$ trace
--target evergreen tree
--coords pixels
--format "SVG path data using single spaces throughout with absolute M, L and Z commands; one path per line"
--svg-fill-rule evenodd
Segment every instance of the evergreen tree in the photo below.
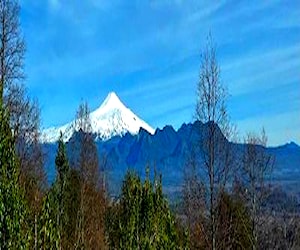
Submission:
M 178 244 L 179 243 L 178 236 L 176 231 L 174 218 L 170 211 L 166 200 L 163 195 L 161 179 L 155 178 L 154 182 L 150 182 L 149 175 L 146 179 L 143 184 L 140 179 L 136 174 L 128 172 L 123 183 L 121 198 L 119 203 L 117 203 L 111 208 L 109 210 L 107 218 L 107 229 L 110 247 L 120 249 L 175 249 L 180 248 Z
M 23 192 L 19 185 L 18 178 L 19 180 L 19 167 L 17 158 L 15 152 L 15 147 L 14 142 L 9 124 L 9 117 L 6 111 L 0 106 L 0 249 L 27 249 L 30 238 L 30 234 L 26 227 L 25 218 L 26 220 L 27 208 L 24 199 Z
M 68 216 L 65 211 L 65 201 L 67 190 L 68 183 L 67 183 L 70 171 L 69 165 L 67 157 L 65 145 L 62 138 L 63 138 L 62 133 L 61 134 L 58 143 L 58 147 L 57 154 L 55 160 L 55 162 L 57 170 L 57 180 L 55 184 L 56 184 L 58 189 L 57 196 L 58 202 L 58 206 L 57 223 L 59 228 L 58 233 L 59 231 L 60 249 L 62 248 L 63 236 L 63 230 L 64 226 L 68 224 Z
M 64 197 L 64 213 L 67 219 L 68 219 L 66 224 L 64 225 L 63 232 L 64 237 L 63 238 L 63 245 L 64 249 L 70 249 L 74 248 L 74 247 L 76 240 L 77 215 L 78 213 L 80 202 L 80 192 L 81 188 L 80 175 L 78 171 L 74 169 L 70 169 L 70 172 L 67 179 Z
M 252 244 L 253 240 L 251 233 L 251 219 L 250 214 L 247 208 L 245 203 L 237 196 L 232 196 L 224 192 L 220 196 L 218 207 L 218 215 L 219 213 L 217 228 L 218 228 L 217 241 L 218 242 L 217 249 L 251 249 Z
M 58 208 L 59 208 L 58 204 L 57 193 L 57 185 L 53 185 L 52 187 L 44 198 L 39 224 L 39 240 L 38 244 L 39 248 L 44 250 L 49 249 L 58 249 L 60 245 L 60 235 L 58 222 L 56 218 L 59 212 Z
M 40 248 L 45 249 L 62 249 L 68 237 L 65 233 L 64 229 L 68 227 L 68 222 L 69 218 L 66 207 L 67 207 L 67 191 L 69 188 L 68 182 L 70 174 L 70 170 L 67 157 L 65 145 L 62 139 L 62 133 L 58 142 L 58 147 L 57 154 L 55 160 L 56 167 L 57 171 L 57 177 L 55 182 L 44 199 L 41 217 L 40 220 Z

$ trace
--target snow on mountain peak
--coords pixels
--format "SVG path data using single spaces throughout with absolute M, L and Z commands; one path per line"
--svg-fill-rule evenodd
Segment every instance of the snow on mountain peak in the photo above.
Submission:
M 154 134 L 155 130 L 149 125 L 137 116 L 128 108 L 123 104 L 115 92 L 110 92 L 105 99 L 99 108 L 94 111 L 90 113 L 90 118 L 91 122 L 92 132 L 96 134 L 98 139 L 107 140 L 114 136 L 123 136 L 128 132 L 134 135 L 138 133 L 141 127 L 147 131 L 151 134 Z M 72 135 L 74 131 L 74 127 L 75 121 L 69 123 L 57 128 L 54 127 L 46 129 L 42 132 L 41 142 L 47 142 L 52 143 L 57 141 L 59 137 L 61 130 L 65 141 L 68 141 Z M 75 130 L 79 130 L 76 127 Z
M 99 108 L 99 109 L 108 108 L 116 108 L 121 106 L 125 106 L 124 105 L 120 100 L 118 96 L 117 96 L 115 92 L 110 92 L 105 99 Z

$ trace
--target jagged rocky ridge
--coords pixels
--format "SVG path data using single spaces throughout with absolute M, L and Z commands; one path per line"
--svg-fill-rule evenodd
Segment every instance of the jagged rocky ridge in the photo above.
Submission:
M 208 125 L 198 121 L 190 124 L 183 124 L 179 130 L 175 131 L 172 126 L 166 126 L 162 129 L 157 129 L 154 134 L 151 134 L 142 127 L 136 135 L 127 133 L 123 136 L 116 136 L 112 137 L 108 140 L 96 140 L 98 150 L 100 158 L 106 157 L 107 163 L 105 167 L 107 171 L 107 179 L 112 193 L 117 193 L 121 186 L 123 177 L 127 169 L 133 169 L 143 176 L 145 173 L 145 169 L 147 165 L 152 169 L 156 169 L 156 173 L 161 173 L 163 177 L 163 183 L 165 192 L 169 194 L 173 194 L 180 191 L 183 179 L 183 170 L 191 150 L 194 149 L 197 155 L 201 155 L 198 146 L 201 140 L 205 140 L 205 136 Z M 276 158 L 272 182 L 279 182 L 288 188 L 292 188 L 296 190 L 300 190 L 298 181 L 300 177 L 300 147 L 294 143 L 290 143 L 282 146 L 266 148 L 267 152 L 273 155 Z M 43 145 L 48 155 L 47 162 L 47 169 L 50 183 L 53 179 L 55 174 L 54 159 L 57 145 L 49 142 Z M 236 144 L 228 142 L 236 153 L 240 154 L 245 146 L 244 144 Z M 70 147 L 80 132 L 76 132 L 70 139 L 67 145 L 69 149 L 69 154 L 72 154 Z M 218 136 L 223 136 L 219 129 Z

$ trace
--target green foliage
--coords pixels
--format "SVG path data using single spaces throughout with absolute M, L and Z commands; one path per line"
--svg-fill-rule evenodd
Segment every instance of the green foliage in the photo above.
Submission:
M 67 157 L 65 143 L 64 145 L 63 138 L 62 134 L 61 132 L 60 137 L 58 143 L 58 147 L 57 154 L 55 160 L 58 176 L 58 180 L 60 187 L 61 188 L 63 188 L 65 186 L 67 177 L 68 177 L 69 171 L 70 170 Z
M 58 212 L 59 214 L 59 209 L 57 195 L 57 189 L 55 185 L 52 186 L 52 187 L 45 197 L 44 197 L 42 210 L 40 218 L 39 239 L 39 248 L 42 249 L 58 249 L 60 244 L 60 236 L 58 223 L 57 218 Z
M 154 182 L 150 182 L 149 175 L 143 183 L 135 173 L 128 172 L 125 177 L 122 189 L 122 193 L 119 202 L 115 203 L 109 210 L 107 216 L 107 231 L 109 238 L 109 244 L 111 248 L 128 249 L 175 249 L 179 248 L 178 243 L 178 237 L 175 226 L 175 221 L 169 209 L 168 204 L 162 193 L 162 186 L 161 179 L 155 178 Z
M 62 139 L 62 135 L 61 134 L 58 144 L 57 156 L 56 156 L 55 160 L 57 171 L 57 178 L 55 182 L 44 199 L 42 211 L 40 219 L 40 247 L 44 249 L 53 249 L 63 247 L 68 245 L 69 235 L 67 234 L 71 232 L 70 228 L 74 223 L 70 225 L 70 214 L 71 208 L 70 200 L 72 200 L 73 196 L 71 188 L 71 173 L 68 162 L 65 145 Z
M 252 244 L 251 227 L 251 218 L 247 209 L 243 201 L 237 197 L 233 197 L 228 194 L 224 192 L 220 197 L 218 207 L 218 221 L 217 240 L 219 249 L 251 249 Z
M 63 210 L 65 215 L 66 221 L 63 228 L 63 244 L 64 248 L 68 249 L 72 249 L 72 246 L 74 246 L 74 242 L 76 242 L 76 237 L 75 239 L 76 233 L 77 219 L 80 202 L 80 193 L 81 185 L 79 173 L 77 170 L 71 169 L 67 179 L 66 184 L 64 197 Z
M 64 191 L 63 196 L 64 198 L 61 204 L 60 198 L 61 196 L 59 182 L 57 181 L 53 184 L 51 188 L 47 194 L 44 198 L 42 210 L 40 217 L 39 225 L 39 248 L 44 249 L 56 249 L 60 248 L 60 246 L 64 249 L 69 249 L 73 246 L 75 241 L 74 237 L 76 225 L 76 219 L 78 207 L 78 187 L 76 187 L 77 182 L 77 178 L 76 171 L 71 171 L 68 177 Z M 74 190 L 71 189 L 73 186 Z
M 28 210 L 24 198 L 23 192 L 18 182 L 19 174 L 19 166 L 15 151 L 14 143 L 9 123 L 9 116 L 1 106 L 0 109 L 0 249 L 24 249 L 28 248 L 30 237 L 29 229 L 27 230 L 25 221 Z
M 59 230 L 58 229 L 59 235 L 59 239 L 61 243 L 62 243 L 64 235 L 63 234 L 63 229 L 67 224 L 68 226 L 68 219 L 69 221 L 68 215 L 65 210 L 66 205 L 67 189 L 69 185 L 68 186 L 68 181 L 70 173 L 70 170 L 66 152 L 66 148 L 62 138 L 63 138 L 62 133 L 61 134 L 58 143 L 58 147 L 57 154 L 55 160 L 58 176 L 55 185 L 57 185 L 58 190 L 57 194 L 58 206 L 58 211 L 57 218 Z

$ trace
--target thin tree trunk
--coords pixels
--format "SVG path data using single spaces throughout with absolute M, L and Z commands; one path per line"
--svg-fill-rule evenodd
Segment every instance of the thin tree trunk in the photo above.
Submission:
M 38 242 L 37 237 L 38 237 L 37 232 L 37 216 L 35 213 L 35 220 L 34 218 L 35 222 L 34 221 L 35 225 L 35 236 L 34 249 L 37 250 L 38 249 L 37 246 L 37 240 Z

